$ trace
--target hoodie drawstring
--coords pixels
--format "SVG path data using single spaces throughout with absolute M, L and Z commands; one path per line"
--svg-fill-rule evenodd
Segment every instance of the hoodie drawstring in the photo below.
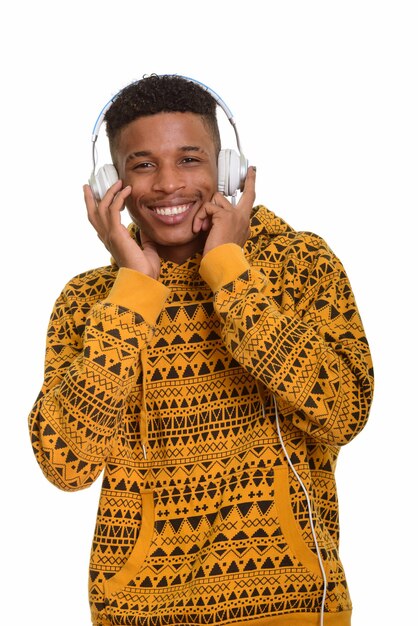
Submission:
M 146 405 L 146 380 L 147 362 L 147 358 L 146 349 L 140 351 L 140 356 L 142 371 L 142 394 L 140 416 L 140 439 L 144 457 L 145 460 L 147 460 L 148 426 L 148 415 Z

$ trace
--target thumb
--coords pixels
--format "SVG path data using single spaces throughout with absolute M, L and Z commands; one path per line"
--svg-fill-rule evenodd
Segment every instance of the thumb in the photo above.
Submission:
M 256 167 L 251 165 L 248 169 L 247 174 L 245 179 L 244 188 L 241 196 L 240 201 L 247 202 L 252 206 L 255 200 L 256 195 L 255 191 L 256 171 Z

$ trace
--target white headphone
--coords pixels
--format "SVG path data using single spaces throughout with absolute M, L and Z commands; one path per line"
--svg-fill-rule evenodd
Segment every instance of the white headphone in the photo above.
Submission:
M 205 89 L 214 99 L 226 115 L 234 130 L 239 153 L 231 149 L 225 149 L 220 151 L 218 158 L 218 190 L 225 195 L 234 197 L 239 189 L 242 192 L 248 167 L 248 161 L 244 156 L 242 152 L 238 133 L 233 115 L 231 111 L 217 93 L 199 81 L 185 76 L 178 76 L 199 85 Z M 89 180 L 89 184 L 97 201 L 102 199 L 106 192 L 119 178 L 117 170 L 113 165 L 109 164 L 103 165 L 95 174 L 96 166 L 96 142 L 98 138 L 99 131 L 106 113 L 120 93 L 111 98 L 102 109 L 94 125 L 92 135 L 93 170 Z

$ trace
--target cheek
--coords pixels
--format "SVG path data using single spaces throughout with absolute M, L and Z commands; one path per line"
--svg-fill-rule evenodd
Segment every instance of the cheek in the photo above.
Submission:
M 218 173 L 217 160 L 213 167 L 212 172 L 212 177 L 211 175 L 212 181 L 212 185 L 214 189 L 215 192 L 218 191 Z
M 218 189 L 218 176 L 216 167 L 211 169 L 192 181 L 190 181 L 192 186 L 193 184 L 196 189 L 200 189 L 207 192 L 211 197 Z
M 123 181 L 123 186 L 130 185 L 132 189 L 131 193 L 126 200 L 125 205 L 128 210 L 136 212 L 138 211 L 137 207 L 141 205 L 142 200 L 146 195 L 147 190 L 145 190 L 139 185 L 137 181 L 133 181 L 128 175 Z

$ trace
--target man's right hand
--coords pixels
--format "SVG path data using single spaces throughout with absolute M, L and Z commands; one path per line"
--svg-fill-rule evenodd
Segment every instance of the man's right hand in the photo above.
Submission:
M 143 250 L 131 236 L 121 221 L 121 213 L 125 206 L 126 198 L 131 194 L 131 186 L 122 188 L 122 181 L 120 180 L 109 188 L 101 201 L 97 203 L 89 185 L 83 185 L 84 197 L 89 220 L 97 232 L 98 236 L 112 256 L 119 267 L 126 267 L 143 273 L 157 280 L 160 273 L 160 259 L 155 244 L 141 233 L 141 242 Z

